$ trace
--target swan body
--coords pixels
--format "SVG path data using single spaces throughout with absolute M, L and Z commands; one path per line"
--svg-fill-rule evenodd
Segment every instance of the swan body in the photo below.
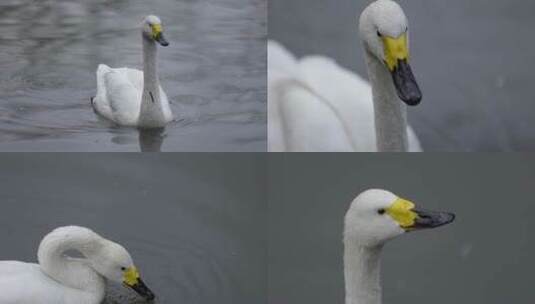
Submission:
M 106 279 L 125 284 L 150 301 L 154 296 L 141 280 L 128 252 L 120 245 L 105 239 L 89 229 L 76 226 L 59 227 L 47 235 L 42 241 L 38 250 L 38 264 L 15 261 L 0 261 L 0 304 L 24 304 L 29 303 L 52 304 L 100 304 L 105 295 Z M 73 250 L 77 251 L 82 254 L 83 258 L 68 257 L 65 252 Z
M 173 120 L 173 115 L 166 95 L 159 82 L 157 64 L 157 42 L 164 46 L 169 45 L 162 33 L 161 20 L 155 16 L 149 16 L 144 19 L 142 31 L 144 71 L 128 68 L 111 68 L 104 64 L 100 64 L 97 69 L 97 93 L 92 102 L 94 110 L 103 117 L 119 125 L 126 126 L 136 126 L 142 128 L 161 128 Z
M 402 101 L 411 105 L 419 103 L 421 96 L 407 63 L 408 54 L 395 51 L 400 46 L 408 53 L 407 38 L 407 20 L 399 5 L 390 0 L 376 0 L 361 15 L 359 28 L 365 51 L 369 77 L 372 85 L 358 75 L 340 66 L 334 60 L 320 56 L 309 56 L 298 60 L 280 44 L 274 41 L 268 41 L 268 148 L 273 152 L 307 151 L 358 152 L 391 151 L 407 151 L 416 152 L 422 150 L 419 142 L 411 127 L 406 124 L 406 108 Z M 394 51 L 387 46 L 394 44 Z
M 104 282 L 101 282 L 102 288 L 93 292 L 80 291 L 65 287 L 42 272 L 38 264 L 25 263 L 14 261 L 2 261 L 0 264 L 0 287 L 9 292 L 0 294 L 0 303 L 12 304 L 35 303 L 99 303 L 104 297 Z
M 412 202 L 405 200 L 386 190 L 372 189 L 363 192 L 355 198 L 345 216 L 344 235 L 344 272 L 346 297 L 345 304 L 381 304 L 380 263 L 380 254 L 385 243 L 394 238 L 407 232 L 438 227 L 452 222 L 455 216 L 451 213 L 427 211 L 416 208 Z

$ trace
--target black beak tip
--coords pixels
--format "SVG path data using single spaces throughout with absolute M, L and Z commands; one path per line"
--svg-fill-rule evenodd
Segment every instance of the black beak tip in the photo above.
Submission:
M 421 93 L 416 93 L 411 94 L 408 96 L 399 97 L 409 106 L 414 106 L 419 105 L 422 99 L 422 97 Z
M 134 290 L 137 294 L 147 301 L 152 302 L 156 297 L 154 293 L 149 289 L 141 279 L 139 279 L 139 282 L 131 286 L 127 285 L 129 287 Z
M 445 220 L 445 224 L 448 224 L 454 221 L 456 217 L 455 214 L 451 213 L 446 213 L 445 215 L 446 219 Z
M 422 98 L 422 94 L 413 74 L 409 64 L 408 64 L 407 60 L 398 60 L 398 66 L 391 72 L 394 85 L 398 96 L 403 102 L 409 106 L 415 106 L 421 103 Z
M 453 222 L 455 218 L 455 214 L 446 212 L 442 213 L 440 213 L 440 214 L 434 222 L 434 223 L 431 224 L 431 227 L 438 227 L 443 226 L 449 224 Z
M 447 212 L 438 212 L 422 210 L 414 210 L 418 215 L 414 226 L 415 230 L 436 228 L 441 226 L 449 224 L 455 220 L 455 214 Z
M 155 295 L 152 293 L 151 293 L 147 295 L 146 294 L 145 299 L 148 301 L 153 301 L 155 299 Z
M 153 39 L 162 46 L 165 47 L 169 45 L 169 43 L 163 34 L 164 33 L 160 33 Z

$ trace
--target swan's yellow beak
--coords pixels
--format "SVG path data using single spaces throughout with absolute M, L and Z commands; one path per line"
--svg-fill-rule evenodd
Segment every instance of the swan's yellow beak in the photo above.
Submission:
M 385 213 L 389 215 L 392 219 L 398 223 L 400 227 L 407 231 L 438 227 L 450 223 L 454 220 L 455 216 L 453 213 L 429 211 L 416 209 L 414 204 L 410 201 L 399 198 L 386 209 L 385 208 Z
M 154 24 L 151 26 L 152 30 L 152 35 L 154 39 L 163 32 L 161 24 Z
M 123 274 L 123 280 L 126 285 L 131 286 L 135 285 L 138 281 L 140 277 L 139 273 L 136 267 L 132 266 L 132 267 L 126 269 Z
M 153 39 L 163 46 L 167 46 L 170 44 L 169 43 L 165 38 L 163 34 L 163 30 L 161 24 L 154 24 L 152 25 L 151 26 Z
M 141 281 L 140 275 L 136 267 L 133 266 L 126 269 L 123 274 L 123 283 L 128 287 L 132 289 L 141 296 L 147 300 L 154 300 L 155 296 L 152 291 L 148 288 L 142 280 Z
M 392 205 L 385 210 L 387 214 L 399 224 L 403 228 L 408 228 L 414 225 L 417 215 L 413 210 L 415 206 L 412 202 L 399 198 L 392 204 Z
M 386 36 L 382 36 L 383 44 L 384 46 L 385 62 L 389 70 L 392 72 L 398 67 L 398 61 L 408 61 L 409 57 L 408 44 L 407 34 L 405 33 L 398 37 L 399 38 L 394 38 Z
M 409 54 L 407 33 L 404 33 L 396 38 L 390 37 L 385 35 L 381 37 L 384 48 L 384 62 L 391 74 L 399 98 L 405 102 L 406 104 L 411 106 L 419 104 L 422 98 L 421 92 L 410 67 L 409 62 Z

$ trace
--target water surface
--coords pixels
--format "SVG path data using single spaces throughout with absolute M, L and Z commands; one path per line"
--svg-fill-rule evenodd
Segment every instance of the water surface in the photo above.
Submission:
M 57 0 L 51 1 L 7 0 L 0 3 L 0 151 L 128 151 L 151 150 L 176 151 L 266 151 L 266 145 L 266 42 L 266 0 L 206 0 L 112 1 L 100 0 L 78 1 Z M 161 17 L 170 46 L 159 50 L 160 82 L 170 99 L 172 109 L 177 119 L 160 134 L 140 135 L 136 129 L 116 127 L 98 119 L 93 112 L 89 102 L 96 90 L 95 70 L 100 62 L 114 67 L 142 68 L 141 35 L 138 26 L 147 14 L 156 14 Z

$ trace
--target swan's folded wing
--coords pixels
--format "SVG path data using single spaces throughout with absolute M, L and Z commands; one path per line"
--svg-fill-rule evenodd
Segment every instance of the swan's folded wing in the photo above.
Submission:
M 161 86 L 161 84 L 159 88 L 160 90 L 160 97 L 162 101 L 162 111 L 166 122 L 169 122 L 173 120 L 174 118 L 167 95 Z
M 271 152 L 287 152 L 285 134 L 282 123 L 283 123 L 281 115 L 282 115 L 281 110 L 280 103 L 285 102 L 281 99 L 283 96 L 285 88 L 286 90 L 285 84 L 294 80 L 283 72 L 273 68 L 273 69 L 268 64 L 268 144 L 268 150 Z
M 107 97 L 114 121 L 119 122 L 123 125 L 135 125 L 138 118 L 141 100 L 140 80 L 142 88 L 142 72 L 138 71 L 141 75 L 141 79 L 132 75 L 136 75 L 135 70 L 124 68 L 119 69 L 112 69 L 109 73 L 105 74 L 105 84 L 107 92 Z
M 322 102 L 326 104 L 336 116 L 339 121 L 343 126 L 354 150 L 360 152 L 376 150 L 376 139 L 371 88 L 368 82 L 356 74 L 340 66 L 330 59 L 325 57 L 317 56 L 311 56 L 303 59 L 299 64 L 298 79 L 302 82 L 316 94 Z
M 268 143 L 270 152 L 297 151 L 352 151 L 353 149 L 346 130 L 329 103 L 324 102 L 318 94 L 299 78 L 299 64 L 293 55 L 280 44 L 271 40 L 268 44 Z
M 136 89 L 142 92 L 143 88 L 143 80 L 144 80 L 142 71 L 136 69 L 126 68 L 120 68 L 122 69 L 117 69 L 125 73 L 128 79 Z
M 139 104 L 141 104 L 141 97 L 143 90 L 144 82 L 143 84 L 144 79 L 144 75 L 142 71 L 136 69 L 124 68 L 123 69 L 128 79 L 131 83 L 136 89 L 136 90 L 140 95 L 139 100 L 140 100 Z M 167 96 L 160 85 L 159 90 L 160 88 L 160 97 L 162 100 L 162 109 L 165 118 L 167 122 L 173 119 L 172 113 L 169 105 Z
M 104 64 L 99 64 L 96 72 L 97 84 L 97 91 L 96 95 L 92 101 L 92 105 L 95 111 L 106 118 L 112 120 L 113 118 L 112 113 L 107 96 L 107 92 L 105 82 L 105 75 L 111 71 L 110 67 Z
M 298 61 L 282 45 L 271 41 L 268 45 L 268 109 L 269 121 L 268 141 L 270 151 L 285 151 L 292 150 L 291 145 L 299 150 L 316 151 L 347 151 L 348 147 L 355 151 L 376 151 L 376 138 L 373 103 L 371 88 L 368 82 L 358 75 L 338 65 L 334 60 L 320 56 L 310 56 Z M 409 126 L 408 131 L 409 151 L 421 151 L 419 141 Z
M 359 76 L 344 69 L 328 58 L 317 56 L 308 57 L 300 61 L 293 72 L 283 67 L 291 66 L 291 62 L 285 54 L 286 50 L 276 46 L 273 51 L 280 54 L 272 56 L 279 59 L 273 65 L 269 62 L 268 84 L 270 116 L 269 123 L 276 125 L 268 127 L 270 131 L 269 144 L 271 150 L 288 150 L 290 145 L 299 150 L 316 151 L 376 151 L 376 144 L 371 89 L 368 83 Z M 298 93 L 290 91 L 302 91 Z
M 60 303 L 63 296 L 60 291 L 58 283 L 41 272 L 40 268 L 37 264 L 25 263 L 14 261 L 0 261 L 0 303 L 5 304 L 36 303 Z
M 298 83 L 292 82 L 281 83 L 281 87 L 278 91 L 279 106 L 284 139 L 285 151 L 294 152 L 304 152 L 308 151 L 325 152 L 334 151 L 345 152 L 354 151 L 351 145 L 347 138 L 347 133 L 340 121 L 328 105 L 321 100 L 309 90 Z
M 282 152 L 287 151 L 286 142 L 290 141 L 285 138 L 286 135 L 283 128 L 282 113 L 279 105 L 282 101 L 282 94 L 285 88 L 285 83 L 290 82 L 294 80 L 293 76 L 297 69 L 297 62 L 294 56 L 278 42 L 272 41 L 268 41 L 268 117 L 268 150 L 271 152 Z

